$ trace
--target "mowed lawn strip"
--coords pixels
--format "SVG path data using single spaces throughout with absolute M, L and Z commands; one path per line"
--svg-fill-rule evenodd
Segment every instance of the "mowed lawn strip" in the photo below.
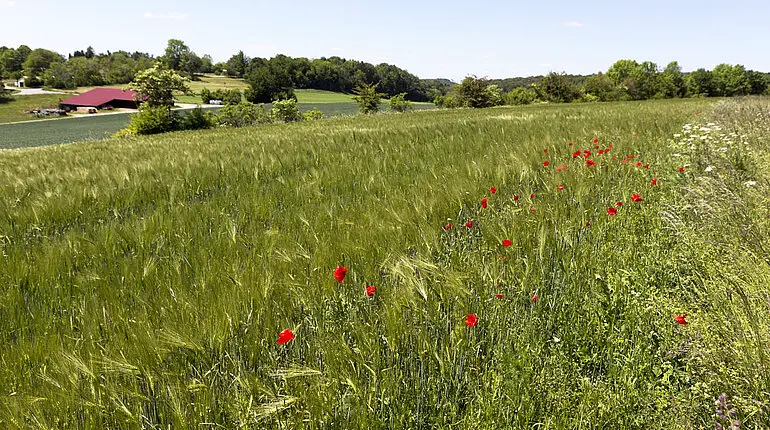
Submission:
M 60 101 L 71 96 L 67 94 L 42 94 L 40 95 L 16 96 L 13 100 L 6 102 L 0 103 L 0 124 L 7 123 L 34 120 L 40 119 L 33 114 L 27 113 L 28 110 L 40 108 L 57 108 Z

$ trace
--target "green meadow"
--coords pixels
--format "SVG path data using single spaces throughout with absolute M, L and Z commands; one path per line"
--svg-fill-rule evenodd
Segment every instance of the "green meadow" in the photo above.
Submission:
M 471 110 L 436 110 L 196 132 L 0 151 L 0 427 L 60 429 L 111 428 L 382 428 L 532 429 L 601 428 L 695 429 L 716 426 L 715 400 L 725 392 L 744 428 L 770 427 L 770 359 L 766 350 L 770 339 L 770 206 L 770 103 L 766 99 L 720 100 L 689 99 L 639 102 L 549 105 Z M 341 284 L 333 277 L 337 266 L 349 269 Z M 289 329 L 295 338 L 279 345 L 279 332 Z

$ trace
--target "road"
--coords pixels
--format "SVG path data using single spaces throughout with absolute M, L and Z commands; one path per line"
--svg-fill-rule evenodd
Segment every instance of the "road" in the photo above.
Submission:
M 23 88 L 11 87 L 5 86 L 5 89 L 20 91 L 17 93 L 12 94 L 15 96 L 37 95 L 46 94 L 65 94 L 65 93 L 53 91 L 49 91 L 39 88 Z

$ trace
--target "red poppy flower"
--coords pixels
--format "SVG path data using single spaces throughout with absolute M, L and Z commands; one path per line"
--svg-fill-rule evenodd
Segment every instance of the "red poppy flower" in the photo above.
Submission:
M 587 158 L 591 156 L 592 152 L 589 150 L 584 150 L 583 152 L 584 158 Z
M 481 202 L 482 209 L 483 208 L 487 208 L 487 198 L 483 198 Z
M 514 201 L 516 201 L 520 198 L 519 197 L 518 195 L 514 195 Z
M 604 154 L 604 150 L 599 150 L 598 154 L 601 155 L 603 155 Z
M 535 197 L 535 195 L 534 194 L 530 194 L 530 199 L 534 199 Z
M 674 316 L 675 321 L 679 324 L 681 325 L 685 325 L 689 323 L 686 321 L 687 313 L 683 313 L 682 315 L 678 315 Z
M 569 145 L 572 146 L 575 144 L 573 142 L 569 142 Z
M 613 155 L 613 159 L 616 160 L 617 158 L 616 154 L 614 157 Z
M 568 166 L 565 164 L 561 165 L 557 167 L 557 172 L 560 172 L 566 169 L 567 169 Z
M 632 159 L 635 158 L 635 154 L 631 154 L 625 157 L 628 159 Z
M 477 325 L 478 321 L 478 317 L 474 314 L 468 314 L 466 318 L 465 323 L 468 327 L 473 327 Z
M 348 270 L 346 267 L 342 266 L 337 266 L 334 272 L 334 278 L 339 282 L 337 283 L 342 284 Z
M 512 241 L 508 239 L 506 239 L 502 241 L 502 246 L 507 247 L 511 246 L 512 245 Z
M 697 111 L 696 114 L 697 115 L 701 114 L 701 111 Z
M 545 152 L 543 153 L 547 153 L 548 151 L 546 147 L 543 151 Z
M 285 329 L 279 333 L 279 336 L 277 342 L 278 345 L 282 345 L 287 343 L 296 337 L 290 329 Z
M 636 193 L 631 196 L 631 200 L 634 202 L 639 202 L 643 201 L 643 198 L 637 193 Z
M 444 229 L 445 231 L 451 229 L 453 225 L 453 224 L 450 223 L 446 225 L 445 224 Z
M 470 228 L 472 228 L 473 224 L 473 221 L 468 221 L 465 223 L 465 227 Z
M 589 159 L 587 159 L 586 162 L 586 166 L 591 167 L 595 166 L 596 164 L 593 160 Z
M 530 209 L 530 211 L 534 212 L 535 210 L 536 212 L 536 209 L 533 205 Z
M 651 181 L 651 185 L 657 185 L 657 179 L 655 178 L 654 177 Z
M 612 146 L 609 147 L 611 148 L 606 148 L 604 149 L 604 153 L 609 153 L 612 148 Z
M 679 167 L 678 170 L 680 172 L 684 172 L 684 167 Z
M 564 189 L 564 186 L 562 185 L 560 185 L 556 188 L 560 191 Z
M 366 286 L 366 287 L 365 291 L 367 296 L 370 297 L 374 295 L 376 290 L 376 287 L 374 286 Z
M 590 227 L 591 225 L 591 223 L 590 222 L 586 222 L 586 227 Z
M 549 161 L 544 161 L 543 164 L 543 166 L 547 167 L 549 165 Z
M 532 301 L 536 303 L 538 299 L 538 295 L 535 293 L 533 293 L 532 298 L 531 296 Z
M 641 167 L 642 165 L 642 163 L 641 162 L 637 162 L 636 165 L 636 167 Z
M 613 207 L 611 207 L 607 209 L 607 213 L 611 216 L 615 216 L 617 212 L 617 209 Z
M 503 297 L 503 295 L 501 294 L 495 294 L 495 297 L 498 299 L 502 299 Z
M 490 189 L 490 193 L 495 194 L 496 194 L 497 189 L 495 188 L 497 187 L 491 187 Z
M 594 144 L 598 143 L 598 139 L 594 139 L 593 142 Z
M 581 151 L 577 151 L 572 154 L 573 158 L 576 158 L 580 156 L 581 155 Z
M 624 202 L 620 202 L 620 201 L 616 203 L 617 208 L 618 207 L 622 207 L 623 203 Z
M 649 164 L 645 164 L 644 167 L 645 169 L 649 169 L 650 165 Z
M 627 159 L 623 159 L 622 162 L 622 164 L 625 164 L 623 165 L 627 164 L 628 160 Z

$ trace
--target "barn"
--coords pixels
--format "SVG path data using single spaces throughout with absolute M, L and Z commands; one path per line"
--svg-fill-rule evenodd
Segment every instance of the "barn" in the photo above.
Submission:
M 77 108 L 93 108 L 100 109 L 123 108 L 137 109 L 139 102 L 135 101 L 136 92 L 130 90 L 126 91 L 118 88 L 97 88 L 59 102 L 63 109 L 70 110 L 77 110 Z

